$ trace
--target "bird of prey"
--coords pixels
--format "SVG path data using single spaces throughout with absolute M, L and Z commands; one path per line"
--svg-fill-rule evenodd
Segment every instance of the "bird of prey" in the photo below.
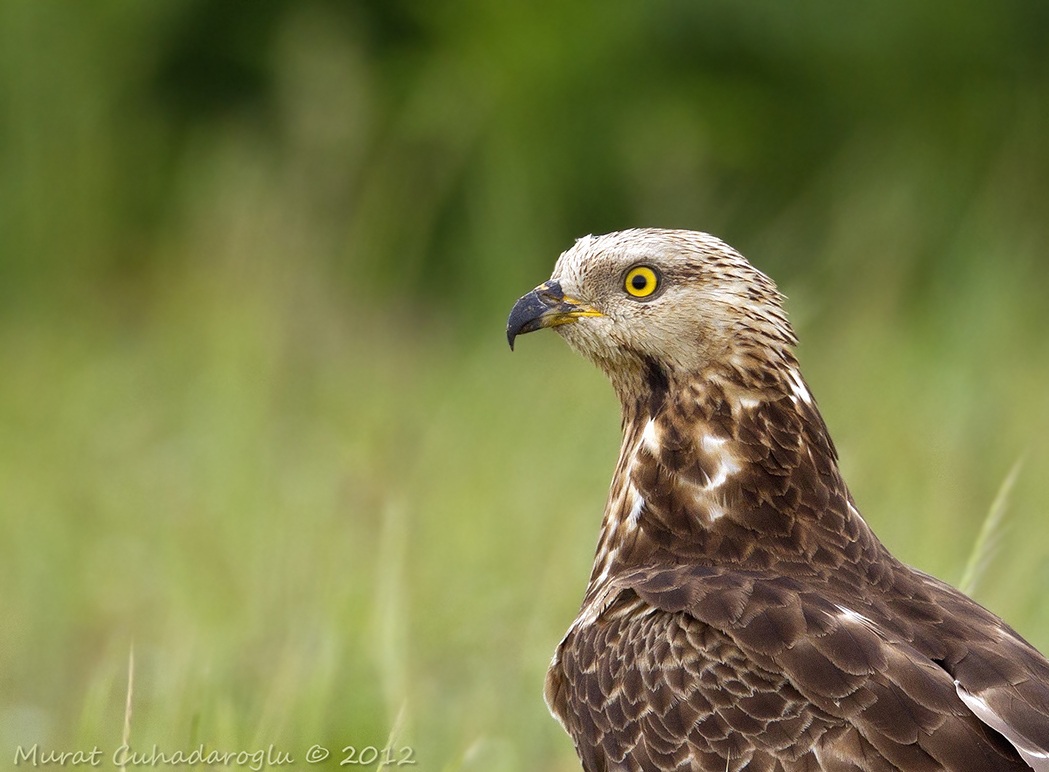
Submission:
M 841 475 L 834 446 L 793 351 L 796 340 L 774 283 L 731 247 L 706 233 L 639 228 L 580 240 L 558 258 L 552 278 L 518 300 L 508 319 L 508 338 L 550 326 L 609 377 L 622 406 L 622 445 L 603 518 L 594 565 L 580 611 L 555 653 L 545 682 L 545 701 L 572 738 L 586 772 L 653 772 L 666 770 L 720 772 L 1049 771 L 1049 661 L 995 615 L 949 585 L 903 564 L 882 545 L 861 517 Z

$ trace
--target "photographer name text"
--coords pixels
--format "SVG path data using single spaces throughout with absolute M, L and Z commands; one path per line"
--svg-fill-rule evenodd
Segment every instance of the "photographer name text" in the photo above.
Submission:
M 123 744 L 109 754 L 97 745 L 89 749 L 59 750 L 42 747 L 38 742 L 30 746 L 17 746 L 14 753 L 14 766 L 36 768 L 59 767 L 101 767 L 107 765 L 118 768 L 170 768 L 196 766 L 223 768 L 242 768 L 257 772 L 265 769 L 290 766 L 301 762 L 312 765 L 333 762 L 341 766 L 368 767 L 387 767 L 412 766 L 416 764 L 414 749 L 410 746 L 388 747 L 346 745 L 341 747 L 337 756 L 326 746 L 314 744 L 300 754 L 281 749 L 272 744 L 267 747 L 248 750 L 221 750 L 210 748 L 204 744 L 188 750 L 165 750 L 156 745 L 147 751 Z

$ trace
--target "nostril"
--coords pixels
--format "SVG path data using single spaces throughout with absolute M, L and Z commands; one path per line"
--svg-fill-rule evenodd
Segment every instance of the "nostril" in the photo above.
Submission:
M 564 298 L 564 294 L 559 282 L 551 280 L 543 284 L 536 290 L 537 294 L 543 301 L 555 303 L 561 302 Z

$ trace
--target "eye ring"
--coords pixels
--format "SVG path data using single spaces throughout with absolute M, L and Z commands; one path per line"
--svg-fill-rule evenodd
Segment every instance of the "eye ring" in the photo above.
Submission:
M 652 297 L 659 287 L 661 279 L 660 275 L 653 267 L 641 264 L 630 268 L 624 276 L 623 286 L 628 295 L 637 299 L 644 299 Z

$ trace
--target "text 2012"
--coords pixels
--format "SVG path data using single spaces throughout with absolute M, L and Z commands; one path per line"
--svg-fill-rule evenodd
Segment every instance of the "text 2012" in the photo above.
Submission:
M 350 745 L 342 748 L 343 759 L 338 764 L 342 766 L 370 766 L 379 765 L 386 767 L 407 766 L 416 764 L 414 747 L 408 746 L 379 748 L 371 745 L 360 747 Z

